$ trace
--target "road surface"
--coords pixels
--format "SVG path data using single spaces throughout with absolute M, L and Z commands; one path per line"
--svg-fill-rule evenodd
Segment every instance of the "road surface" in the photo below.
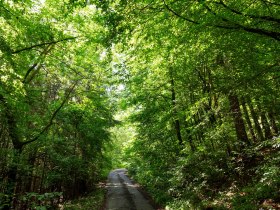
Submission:
M 117 169 L 115 170 L 110 172 L 109 177 L 108 175 L 107 190 L 107 196 L 105 210 L 155 210 L 149 202 L 137 188 L 138 187 L 134 184 L 132 182 L 125 174 L 126 170 L 124 169 Z

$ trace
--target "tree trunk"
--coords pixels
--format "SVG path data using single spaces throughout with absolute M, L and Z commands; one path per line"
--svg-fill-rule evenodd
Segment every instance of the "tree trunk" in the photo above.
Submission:
M 187 138 L 192 152 L 193 152 L 197 149 L 196 148 L 193 141 L 193 136 L 192 136 L 188 127 L 188 125 L 187 121 L 185 121 L 184 126 L 187 134 Z
M 202 129 L 196 129 L 195 131 L 197 139 L 200 143 L 201 145 L 202 143 L 202 142 L 204 135 L 204 131 L 203 133 Z M 197 127 L 200 123 L 200 117 L 198 111 L 197 113 L 193 115 L 194 123 L 195 126 Z
M 12 203 L 12 199 L 14 192 L 15 194 L 17 183 L 18 161 L 20 157 L 22 150 L 23 146 L 21 143 L 20 138 L 18 134 L 16 122 L 15 118 L 12 112 L 5 99 L 1 94 L 0 96 L 0 102 L 2 102 L 4 109 L 4 114 L 7 121 L 7 123 L 8 133 L 13 145 L 14 149 L 14 154 L 15 154 L 12 160 L 12 164 L 8 170 L 7 174 L 8 184 L 9 185 L 5 193 L 9 196 L 9 204 L 3 207 L 3 210 L 10 209 L 10 203 Z
M 247 98 L 247 102 L 251 115 L 253 119 L 256 131 L 257 131 L 258 139 L 262 141 L 264 140 L 264 138 L 261 127 L 259 123 L 257 115 L 249 98 Z
M 241 100 L 241 104 L 243 108 L 244 116 L 246 120 L 250 133 L 252 137 L 252 139 L 255 143 L 257 139 L 256 140 L 256 136 L 251 122 L 247 108 L 246 103 L 243 97 Z
M 258 105 L 258 109 L 261 115 L 261 123 L 264 131 L 265 137 L 265 139 L 270 139 L 272 138 L 272 134 L 270 128 L 270 126 L 267 120 L 265 113 L 260 106 L 261 105 Z
M 277 135 L 279 131 L 278 130 L 274 116 L 274 115 L 271 111 L 270 113 L 269 111 L 268 116 L 270 120 L 270 124 L 273 130 L 273 135 L 276 136 Z
M 233 94 L 230 94 L 228 97 L 230 104 L 230 108 L 234 121 L 236 132 L 237 138 L 238 140 L 243 142 L 247 144 L 250 144 L 250 142 L 248 139 L 246 131 L 244 122 L 242 116 L 240 108 L 239 101 L 237 95 Z
M 177 111 L 176 102 L 176 96 L 174 80 L 171 69 L 170 72 L 171 81 L 170 79 L 171 86 L 171 95 L 172 93 L 171 97 L 172 101 L 173 113 L 175 120 L 174 122 L 176 134 L 179 144 L 179 145 L 183 145 L 183 141 L 181 133 L 180 123 L 177 115 L 178 115 Z

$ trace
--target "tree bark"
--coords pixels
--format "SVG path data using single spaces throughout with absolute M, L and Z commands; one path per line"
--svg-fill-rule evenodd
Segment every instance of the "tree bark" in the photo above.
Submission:
M 265 137 L 265 139 L 271 139 L 272 137 L 272 133 L 270 129 L 270 126 L 267 120 L 265 113 L 260 106 L 261 105 L 258 105 L 258 109 L 261 115 L 261 123 L 264 131 Z
M 268 116 L 270 120 L 270 124 L 273 130 L 273 134 L 274 136 L 278 134 L 279 130 L 278 132 L 278 127 L 277 127 L 274 115 L 271 111 L 270 113 L 269 111 Z
M 187 133 L 187 138 L 192 152 L 194 152 L 196 149 L 195 145 L 193 141 L 193 136 L 192 136 L 188 127 L 188 125 L 187 121 L 185 121 L 184 126 Z
M 247 108 L 246 103 L 244 99 L 245 98 L 241 98 L 241 104 L 243 108 L 244 116 L 246 120 L 250 133 L 252 137 L 252 139 L 255 143 L 257 141 L 255 133 L 251 122 Z
M 247 102 L 251 115 L 253 119 L 256 131 L 257 131 L 258 139 L 262 141 L 264 140 L 264 138 L 261 127 L 259 123 L 257 115 L 254 109 L 250 99 L 248 98 L 247 97 Z
M 242 116 L 241 112 L 238 98 L 236 94 L 232 94 L 232 92 L 228 97 L 230 104 L 230 108 L 234 121 L 237 138 L 238 140 L 243 142 L 247 144 L 250 144 L 250 142 L 247 136 L 247 135 L 244 122 Z
M 179 145 L 183 145 L 183 141 L 181 133 L 180 122 L 177 115 L 178 115 L 176 104 L 176 96 L 174 80 L 171 69 L 170 71 L 170 75 L 171 79 L 170 77 L 171 89 L 172 104 L 173 110 L 173 114 L 175 119 L 174 122 L 176 134 L 179 144 Z

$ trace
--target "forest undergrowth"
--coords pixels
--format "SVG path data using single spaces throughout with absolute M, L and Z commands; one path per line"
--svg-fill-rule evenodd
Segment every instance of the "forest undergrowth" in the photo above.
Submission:
M 147 166 L 143 171 L 143 165 L 136 163 L 130 165 L 129 172 L 132 176 L 146 187 L 155 200 L 167 209 L 177 210 L 178 209 L 232 209 L 248 210 L 259 209 L 280 209 L 280 171 L 279 167 L 280 163 L 280 138 L 278 137 L 238 151 L 233 151 L 229 154 L 222 151 L 201 151 L 190 154 L 182 154 L 162 171 L 156 171 L 152 168 Z
M 61 209 L 68 210 L 103 210 L 105 202 L 106 196 L 106 190 L 104 184 L 102 184 L 94 191 L 93 192 L 78 199 L 72 200 L 65 203 L 65 204 L 61 206 Z

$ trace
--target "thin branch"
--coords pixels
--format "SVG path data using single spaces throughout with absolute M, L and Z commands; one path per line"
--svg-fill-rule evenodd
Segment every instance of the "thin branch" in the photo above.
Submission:
M 249 78 L 252 82 L 253 81 L 261 77 L 263 77 L 267 74 L 272 72 L 273 71 L 275 67 L 280 67 L 277 62 L 276 64 L 275 62 L 275 64 L 267 66 L 267 68 L 263 69 L 262 70 Z M 245 78 L 245 80 L 240 80 L 242 81 L 233 82 L 235 83 L 231 85 L 233 86 L 240 87 L 240 86 L 247 87 L 248 83 L 248 79 Z M 266 80 L 270 80 L 272 79 L 268 79 Z M 277 69 L 276 70 L 277 72 Z
M 35 77 L 36 73 L 32 70 L 37 70 L 37 73 L 42 66 L 41 62 L 51 50 L 53 45 L 54 44 L 47 46 L 43 52 L 41 54 L 37 62 L 32 65 L 28 70 L 26 73 L 22 82 L 25 84 L 26 84 L 32 81 L 32 79 Z M 27 79 L 32 71 L 33 71 L 33 73 L 29 79 L 27 81 Z
M 261 35 L 264 35 L 272 38 L 278 41 L 280 41 L 280 33 L 277 32 L 269 31 L 261 29 L 250 28 L 248 27 L 242 26 L 242 29 L 245 31 Z
M 168 6 L 170 5 L 166 4 L 165 0 L 163 0 L 164 4 L 168 11 L 169 11 L 176 16 L 185 20 L 192 23 L 197 24 L 201 24 L 199 22 L 192 20 L 182 16 L 182 15 L 179 14 Z
M 32 72 L 31 71 L 37 67 L 38 63 L 34 63 L 27 71 L 22 82 L 22 83 L 26 84 L 24 83 L 27 83 L 27 79 L 28 75 Z
M 16 15 L 6 8 L 3 4 L 3 2 L 0 6 L 1 7 L 7 12 L 14 16 L 16 16 Z
M 141 8 L 138 9 L 141 11 L 143 11 L 151 6 L 149 5 L 152 5 L 152 3 L 150 3 Z
M 235 26 L 234 28 L 236 29 L 240 29 L 245 31 L 253 33 L 270 37 L 278 41 L 280 41 L 280 33 L 278 32 L 270 31 L 258 28 L 253 28 L 247 27 L 243 25 L 241 25 L 237 23 L 235 23 L 229 20 L 224 17 L 221 17 L 216 13 L 209 7 L 206 5 L 205 4 L 205 8 L 214 15 L 220 18 L 221 18 L 221 20 L 227 23 L 231 24 Z M 220 24 L 219 26 L 215 25 L 211 25 L 209 26 L 217 27 L 221 28 Z
M 255 15 L 245 14 L 232 8 L 227 5 L 221 0 L 218 2 L 214 2 L 217 4 L 221 5 L 225 8 L 236 14 L 246 17 L 259 19 L 269 21 L 275 22 L 279 24 L 280 23 L 280 19 L 275 18 L 270 16 L 259 16 Z
M 64 99 L 60 105 L 55 111 L 52 115 L 50 119 L 48 124 L 44 127 L 40 133 L 32 139 L 28 141 L 22 142 L 21 145 L 23 146 L 27 144 L 31 143 L 39 139 L 39 137 L 43 134 L 52 126 L 53 122 L 53 121 L 59 112 L 68 100 L 69 99 L 71 94 L 74 90 L 78 82 L 77 80 L 72 86 L 66 95 Z
M 261 0 L 261 1 L 267 8 L 270 13 L 271 16 L 272 14 L 272 12 L 270 8 L 264 0 Z
M 262 0 L 262 1 L 272 5 L 280 6 L 280 4 L 275 2 L 273 2 L 266 0 Z
M 34 48 L 43 46 L 48 45 L 54 44 L 65 41 L 72 40 L 76 39 L 78 37 L 69 37 L 67 38 L 61 39 L 61 40 L 46 42 L 34 45 L 20 49 L 13 51 L 12 54 L 16 54 L 24 51 L 30 50 Z
M 280 33 L 259 28 L 253 28 L 242 25 L 238 23 L 233 22 L 230 20 L 224 17 L 219 16 L 218 14 L 211 9 L 208 5 L 204 4 L 204 6 L 210 13 L 219 18 L 224 22 L 229 24 L 230 25 L 213 24 L 209 24 L 206 26 L 211 27 L 234 30 L 241 30 L 252 33 L 266 36 L 274 39 L 278 41 L 280 41 Z M 168 11 L 169 11 L 176 16 L 187 21 L 191 23 L 197 24 L 201 24 L 200 22 L 186 18 L 179 14 L 166 4 L 165 0 L 163 0 L 164 4 Z M 279 23 L 280 20 L 272 17 L 266 16 L 252 16 L 251 14 L 251 18 L 260 18 L 264 20 L 265 20 L 273 21 Z M 244 15 L 240 12 L 230 8 L 227 9 L 229 9 L 233 12 L 240 15 Z M 220 2 L 223 6 L 227 6 L 221 0 Z M 249 15 L 246 16 L 250 17 Z

